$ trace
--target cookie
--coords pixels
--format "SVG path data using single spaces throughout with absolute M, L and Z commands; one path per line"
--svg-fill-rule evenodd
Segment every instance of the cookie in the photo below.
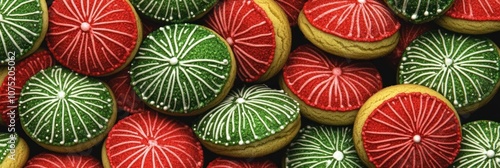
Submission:
M 300 119 L 298 103 L 281 91 L 272 89 L 264 85 L 254 85 L 252 86 L 246 86 L 232 90 L 223 102 L 202 116 L 192 127 L 196 135 L 204 146 L 209 150 L 220 155 L 242 158 L 260 157 L 274 152 L 286 146 L 296 135 L 300 127 Z
M 419 24 L 431 21 L 439 17 L 448 11 L 448 10 L 453 4 L 455 0 L 421 0 L 417 1 L 411 0 L 385 0 L 386 3 L 395 14 L 406 21 L 410 22 L 414 24 Z
M 356 116 L 358 110 L 370 96 L 382 88 L 382 80 L 378 71 L 372 63 L 368 62 L 347 60 L 343 58 L 327 54 L 313 46 L 309 45 L 304 45 L 299 47 L 291 53 L 288 61 L 283 69 L 283 74 L 279 82 L 282 89 L 300 104 L 301 114 L 305 117 L 315 122 L 328 125 L 352 125 Z
M 155 0 L 147 1 L 141 0 L 129 0 L 138 11 L 140 13 L 149 19 L 161 22 L 179 23 L 184 22 L 188 22 L 193 21 L 200 18 L 208 12 L 219 1 L 217 0 Z
M 0 52 L 0 65 L 5 65 L 13 61 L 18 61 L 35 52 L 41 45 L 48 29 L 48 18 L 47 5 L 45 0 L 7 0 L 0 2 L 0 26 L 3 29 L 0 29 L 0 45 L 1 43 Z
M 298 23 L 300 29 L 306 38 L 319 48 L 329 53 L 339 56 L 355 59 L 372 59 L 387 55 L 396 47 L 399 37 L 399 33 L 400 23 L 385 4 L 377 0 L 340 0 L 336 1 L 326 0 L 311 0 L 306 2 L 301 13 L 299 14 Z
M 368 99 L 359 111 L 354 124 L 353 135 L 356 151 L 363 162 L 369 167 L 449 167 L 459 152 L 461 139 L 461 130 L 459 117 L 452 104 L 443 96 L 437 92 L 424 86 L 407 84 L 387 87 L 378 92 Z
M 118 109 L 126 111 L 130 113 L 138 113 L 144 111 L 147 107 L 141 99 L 135 92 L 132 87 L 130 83 L 131 82 L 130 75 L 128 72 L 129 68 L 127 68 L 112 76 L 106 81 L 111 90 L 115 95 Z
M 110 75 L 117 72 L 126 67 L 133 58 L 136 53 L 142 39 L 142 28 L 140 20 L 132 7 L 127 0 L 109 0 L 105 1 L 97 0 L 58 0 L 53 3 L 49 10 L 50 23 L 47 37 L 46 39 L 48 47 L 58 62 L 64 66 L 76 72 L 89 76 L 103 76 Z
M 500 146 L 498 145 L 500 142 L 500 123 L 492 121 L 481 120 L 467 123 L 462 126 L 462 133 L 463 133 L 460 151 L 453 164 L 453 168 L 474 167 L 500 167 Z
M 5 168 L 14 168 L 21 167 L 25 164 L 28 159 L 30 150 L 29 151 L 29 147 L 25 141 L 15 133 L 5 133 L 1 132 L 0 135 L 0 167 Z
M 213 31 L 205 27 L 192 24 L 175 24 L 162 27 L 152 33 L 144 40 L 138 53 L 131 65 L 130 73 L 131 75 L 131 83 L 135 91 L 148 106 L 153 108 L 157 111 L 171 115 L 184 116 L 190 116 L 200 114 L 213 107 L 224 99 L 231 88 L 236 77 L 236 64 L 231 50 L 226 42 Z
M 500 31 L 500 1 L 496 0 L 455 0 L 454 4 L 445 14 L 445 15 L 436 20 L 436 23 L 442 27 L 455 32 L 470 34 L 485 34 Z
M 285 168 L 311 167 L 364 167 L 363 163 L 358 156 L 355 149 L 352 135 L 353 133 L 352 128 L 346 127 L 337 127 L 320 125 L 318 126 L 307 126 L 301 129 L 297 137 L 287 149 L 285 156 Z
M 408 46 L 402 58 L 398 73 L 398 82 L 401 84 L 417 84 L 426 86 L 439 92 L 452 102 L 455 107 L 460 114 L 467 114 L 481 107 L 491 100 L 498 90 L 500 86 L 500 57 L 498 47 L 490 40 L 485 37 L 474 36 L 455 33 L 440 29 L 427 32 L 416 39 Z
M 203 166 L 203 152 L 200 144 L 194 136 L 192 131 L 189 126 L 176 120 L 167 117 L 151 111 L 145 111 L 145 112 L 134 114 L 121 120 L 113 127 L 108 136 L 102 149 L 102 159 L 104 167 L 175 167 L 200 168 Z
M 285 12 L 287 16 L 289 22 L 291 26 L 293 26 L 297 25 L 297 21 L 299 14 L 302 9 L 304 5 L 307 0 L 275 0 L 278 4 Z
M 208 27 L 212 29 L 223 37 L 231 47 L 234 53 L 237 63 L 239 79 L 245 82 L 263 82 L 269 79 L 275 75 L 280 71 L 287 59 L 291 46 L 291 29 L 287 20 L 286 15 L 276 2 L 272 0 L 250 0 L 246 1 L 238 0 L 226 0 L 220 2 L 207 17 L 205 21 Z
M 277 165 L 270 160 L 258 159 L 243 159 L 225 158 L 219 157 L 212 161 L 208 164 L 207 168 L 278 168 Z
M 80 155 L 74 154 L 65 154 L 45 153 L 41 153 L 29 159 L 24 168 L 52 168 L 56 167 L 65 168 L 102 168 L 102 164 L 98 160 L 91 156 Z
M 419 36 L 428 31 L 436 28 L 436 25 L 431 22 L 420 24 L 415 24 L 404 22 L 401 23 L 400 34 L 400 38 L 398 43 L 396 47 L 386 58 L 389 62 L 396 70 L 399 65 L 403 54 L 406 50 L 408 46 L 414 40 Z
M 103 140 L 115 122 L 117 113 L 116 102 L 112 93 L 107 85 L 99 80 L 78 74 L 66 68 L 55 66 L 41 71 L 29 79 L 24 86 L 19 99 L 19 109 L 20 123 L 23 129 L 30 138 L 36 143 L 46 149 L 57 152 L 68 153 L 79 152 L 90 148 Z
M 0 67 L 0 112 L 1 114 L 0 125 L 15 125 L 16 121 L 18 117 L 17 113 L 18 99 L 21 92 L 22 88 L 25 83 L 29 78 L 37 73 L 41 70 L 45 69 L 54 65 L 55 61 L 47 50 L 41 49 L 18 63 L 14 67 L 10 66 L 6 67 Z

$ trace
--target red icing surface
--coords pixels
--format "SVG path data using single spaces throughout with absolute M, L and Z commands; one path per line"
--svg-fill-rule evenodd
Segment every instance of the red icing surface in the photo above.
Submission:
M 146 106 L 140 98 L 135 92 L 132 87 L 130 83 L 131 81 L 130 76 L 128 73 L 128 68 L 127 68 L 112 76 L 108 81 L 109 86 L 114 94 L 115 97 L 117 102 L 118 108 L 126 111 L 132 113 L 136 113 L 140 112 L 145 111 Z
M 399 41 L 395 49 L 391 54 L 387 57 L 394 66 L 398 66 L 401 60 L 401 58 L 404 52 L 411 42 L 419 36 L 424 33 L 430 30 L 435 28 L 435 25 L 432 23 L 417 24 L 413 24 L 405 22 L 402 22 L 400 32 L 400 36 Z
M 220 157 L 210 162 L 207 168 L 277 168 L 276 164 L 269 160 L 264 160 L 246 159 L 241 159 L 221 158 Z
M 67 155 L 61 154 L 57 154 L 43 153 L 37 155 L 29 160 L 26 165 L 25 168 L 77 168 L 102 168 L 102 166 L 100 162 L 96 159 L 91 156 L 77 155 L 73 155 L 69 154 Z
M 328 0 L 310 0 L 304 5 L 303 10 L 308 21 L 315 27 L 323 31 L 348 40 L 368 42 L 380 41 L 393 35 L 399 30 L 400 23 L 387 7 L 382 2 L 375 0 L 338 0 L 334 1 Z
M 133 12 L 133 8 L 124 0 L 110 0 L 106 1 L 96 0 L 61 0 L 53 2 L 49 10 L 49 25 L 48 34 L 46 38 L 47 44 L 56 59 L 63 65 L 79 73 L 87 75 L 96 76 L 109 74 L 125 64 L 127 59 L 131 56 L 132 52 L 135 47 L 138 36 L 137 25 L 137 21 Z
M 213 11 L 209 13 L 206 19 L 207 26 L 215 31 L 223 37 L 230 45 L 235 55 L 238 69 L 238 75 L 241 80 L 245 82 L 253 82 L 259 79 L 269 68 L 273 60 L 276 48 L 275 39 L 275 35 L 272 23 L 265 12 L 253 1 L 231 0 L 226 0 L 224 1 L 220 1 L 218 5 L 214 7 Z
M 455 18 L 468 20 L 485 21 L 500 21 L 500 0 L 455 0 L 453 6 L 447 11 L 446 15 Z
M 362 133 L 363 145 L 370 161 L 377 167 L 420 167 L 424 168 L 437 167 L 447 167 L 451 164 L 458 153 L 460 148 L 461 136 L 459 120 L 454 112 L 442 101 L 433 96 L 416 92 L 412 93 L 401 93 L 387 100 L 374 110 L 370 115 L 363 126 Z M 419 135 L 422 139 L 417 144 L 414 140 L 415 135 Z
M 2 119 L 6 124 L 10 123 L 10 118 L 8 114 L 11 110 L 15 110 L 17 115 L 17 108 L 9 108 L 9 106 L 18 106 L 18 99 L 21 92 L 23 86 L 29 78 L 39 72 L 40 70 L 45 69 L 54 65 L 55 61 L 47 50 L 44 50 L 36 52 L 20 62 L 15 66 L 15 76 L 14 74 L 15 79 L 8 80 L 9 76 L 7 75 L 4 80 L 0 87 L 1 88 L 0 93 L 0 111 Z M 8 95 L 9 87 L 9 82 L 15 81 L 14 85 L 10 85 L 11 91 L 15 91 L 14 99 L 15 103 L 13 105 L 9 100 L 9 93 Z M 16 119 L 18 118 L 16 114 Z
M 106 151 L 111 167 L 180 167 L 199 168 L 203 166 L 203 152 L 200 144 L 194 135 L 190 127 L 187 125 L 154 112 L 147 111 L 140 113 L 134 114 L 119 121 L 112 129 L 109 133 L 106 142 Z
M 382 83 L 380 75 L 377 69 L 371 63 L 367 62 L 350 61 L 343 58 L 327 55 L 319 49 L 309 45 L 299 46 L 299 47 L 290 54 L 289 59 L 283 70 L 283 77 L 288 88 L 303 101 L 310 106 L 325 110 L 341 112 L 359 109 L 369 97 L 382 88 Z
M 297 24 L 297 20 L 300 12 L 302 9 L 302 8 L 307 0 L 276 0 L 276 1 L 285 12 L 289 21 L 291 26 L 293 26 Z

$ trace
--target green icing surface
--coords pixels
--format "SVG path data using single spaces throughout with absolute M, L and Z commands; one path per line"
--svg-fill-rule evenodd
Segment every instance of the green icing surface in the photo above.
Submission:
M 142 43 L 138 53 L 131 64 L 131 82 L 136 92 L 146 103 L 168 112 L 187 113 L 193 110 L 202 108 L 215 99 L 228 82 L 231 71 L 231 64 L 232 60 L 228 46 L 210 30 L 204 27 L 190 24 L 177 24 L 163 27 L 158 30 L 151 33 Z
M 2 133 L 4 132 L 0 133 L 0 165 L 6 157 L 7 157 L 10 152 L 10 146 L 11 144 L 9 143 L 10 137 L 13 134 L 9 133 Z M 15 144 L 13 145 L 17 145 L 19 141 L 19 138 L 16 133 L 15 135 L 17 138 L 16 137 Z
M 193 127 L 195 134 L 200 138 L 206 141 L 227 146 L 248 144 L 268 137 L 281 131 L 288 125 L 297 119 L 299 114 L 299 104 L 282 91 L 269 88 L 264 85 L 252 85 L 254 86 L 233 89 L 222 103 L 205 114 Z
M 0 51 L 0 64 L 6 64 L 8 61 L 10 56 L 15 56 L 16 60 L 18 60 L 26 53 L 31 50 L 35 42 L 41 35 L 43 24 L 42 14 L 43 14 L 42 8 L 39 0 L 0 0 L 0 38 L 1 42 Z
M 464 168 L 475 167 L 479 168 L 486 167 L 496 168 L 500 167 L 500 123 L 495 122 L 491 121 L 479 120 L 481 121 L 476 121 L 465 124 L 462 127 L 462 137 L 461 147 L 460 151 L 453 164 L 453 167 L 460 168 Z
M 482 37 L 459 34 L 443 30 L 435 30 L 423 34 L 413 41 L 409 46 L 403 55 L 399 71 L 399 83 L 412 84 L 417 84 L 426 86 L 439 92 L 452 102 L 455 108 L 461 108 L 478 102 L 486 98 L 491 95 L 493 90 L 499 81 L 500 70 L 499 72 L 500 62 L 498 50 L 492 41 L 486 38 Z
M 129 0 L 133 5 L 139 12 L 145 15 L 150 18 L 161 21 L 178 23 L 183 22 L 189 21 L 195 18 L 197 18 L 204 13 L 210 10 L 218 1 L 216 0 Z
M 415 23 L 421 23 L 435 19 L 445 13 L 451 6 L 455 0 L 386 0 L 386 2 L 391 9 L 397 14 L 406 20 Z
M 349 167 L 365 167 L 364 165 L 358 156 L 355 148 L 352 135 L 353 133 L 352 128 L 346 127 L 322 126 L 308 126 L 302 129 L 301 129 L 295 140 L 291 143 L 286 153 L 286 168 L 326 168 Z
M 115 103 L 111 96 L 110 90 L 99 80 L 81 75 L 64 68 L 56 67 L 51 67 L 38 73 L 29 79 L 23 88 L 19 101 L 19 111 L 21 124 L 26 132 L 33 140 L 46 144 L 61 146 L 70 146 L 88 141 L 88 140 L 97 136 L 105 131 L 113 113 L 113 104 Z

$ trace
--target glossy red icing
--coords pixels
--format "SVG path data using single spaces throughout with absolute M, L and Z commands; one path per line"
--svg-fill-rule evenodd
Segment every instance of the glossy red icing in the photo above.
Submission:
M 113 93 L 117 102 L 118 108 L 126 111 L 132 113 L 136 113 L 140 112 L 145 111 L 146 107 L 146 106 L 140 98 L 133 89 L 133 88 L 130 83 L 131 81 L 130 76 L 128 72 L 128 68 L 127 68 L 112 76 L 107 82 Z
M 91 156 L 87 156 L 74 154 L 59 154 L 43 153 L 37 155 L 29 160 L 28 161 L 25 167 L 26 168 L 56 168 L 54 167 L 63 168 L 101 168 L 103 167 L 101 163 L 96 159 Z
M 285 12 L 289 21 L 291 26 L 293 26 L 297 24 L 297 20 L 300 12 L 302 9 L 302 8 L 307 0 L 276 0 L 276 1 Z
M 447 11 L 446 15 L 454 18 L 470 20 L 483 21 L 500 21 L 500 0 L 455 0 L 453 6 Z
M 208 164 L 207 168 L 278 168 L 276 164 L 269 160 L 255 159 L 243 159 L 223 158 L 219 157 L 212 161 Z

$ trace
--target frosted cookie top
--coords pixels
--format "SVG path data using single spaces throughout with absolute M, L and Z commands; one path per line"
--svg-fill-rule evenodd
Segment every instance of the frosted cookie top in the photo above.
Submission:
M 148 1 L 144 0 L 130 0 L 130 1 L 138 11 L 149 18 L 159 21 L 168 22 L 173 22 L 175 23 L 191 21 L 195 19 L 200 17 L 211 9 L 219 0 L 152 0 Z
M 463 139 L 462 139 L 460 152 L 454 161 L 453 166 L 457 168 L 470 167 L 500 167 L 500 123 L 492 121 L 481 120 L 467 123 L 462 126 Z
M 410 22 L 417 24 L 430 21 L 437 18 L 446 12 L 453 4 L 454 0 L 417 0 L 419 1 L 411 0 L 384 0 L 388 5 L 397 15 Z

